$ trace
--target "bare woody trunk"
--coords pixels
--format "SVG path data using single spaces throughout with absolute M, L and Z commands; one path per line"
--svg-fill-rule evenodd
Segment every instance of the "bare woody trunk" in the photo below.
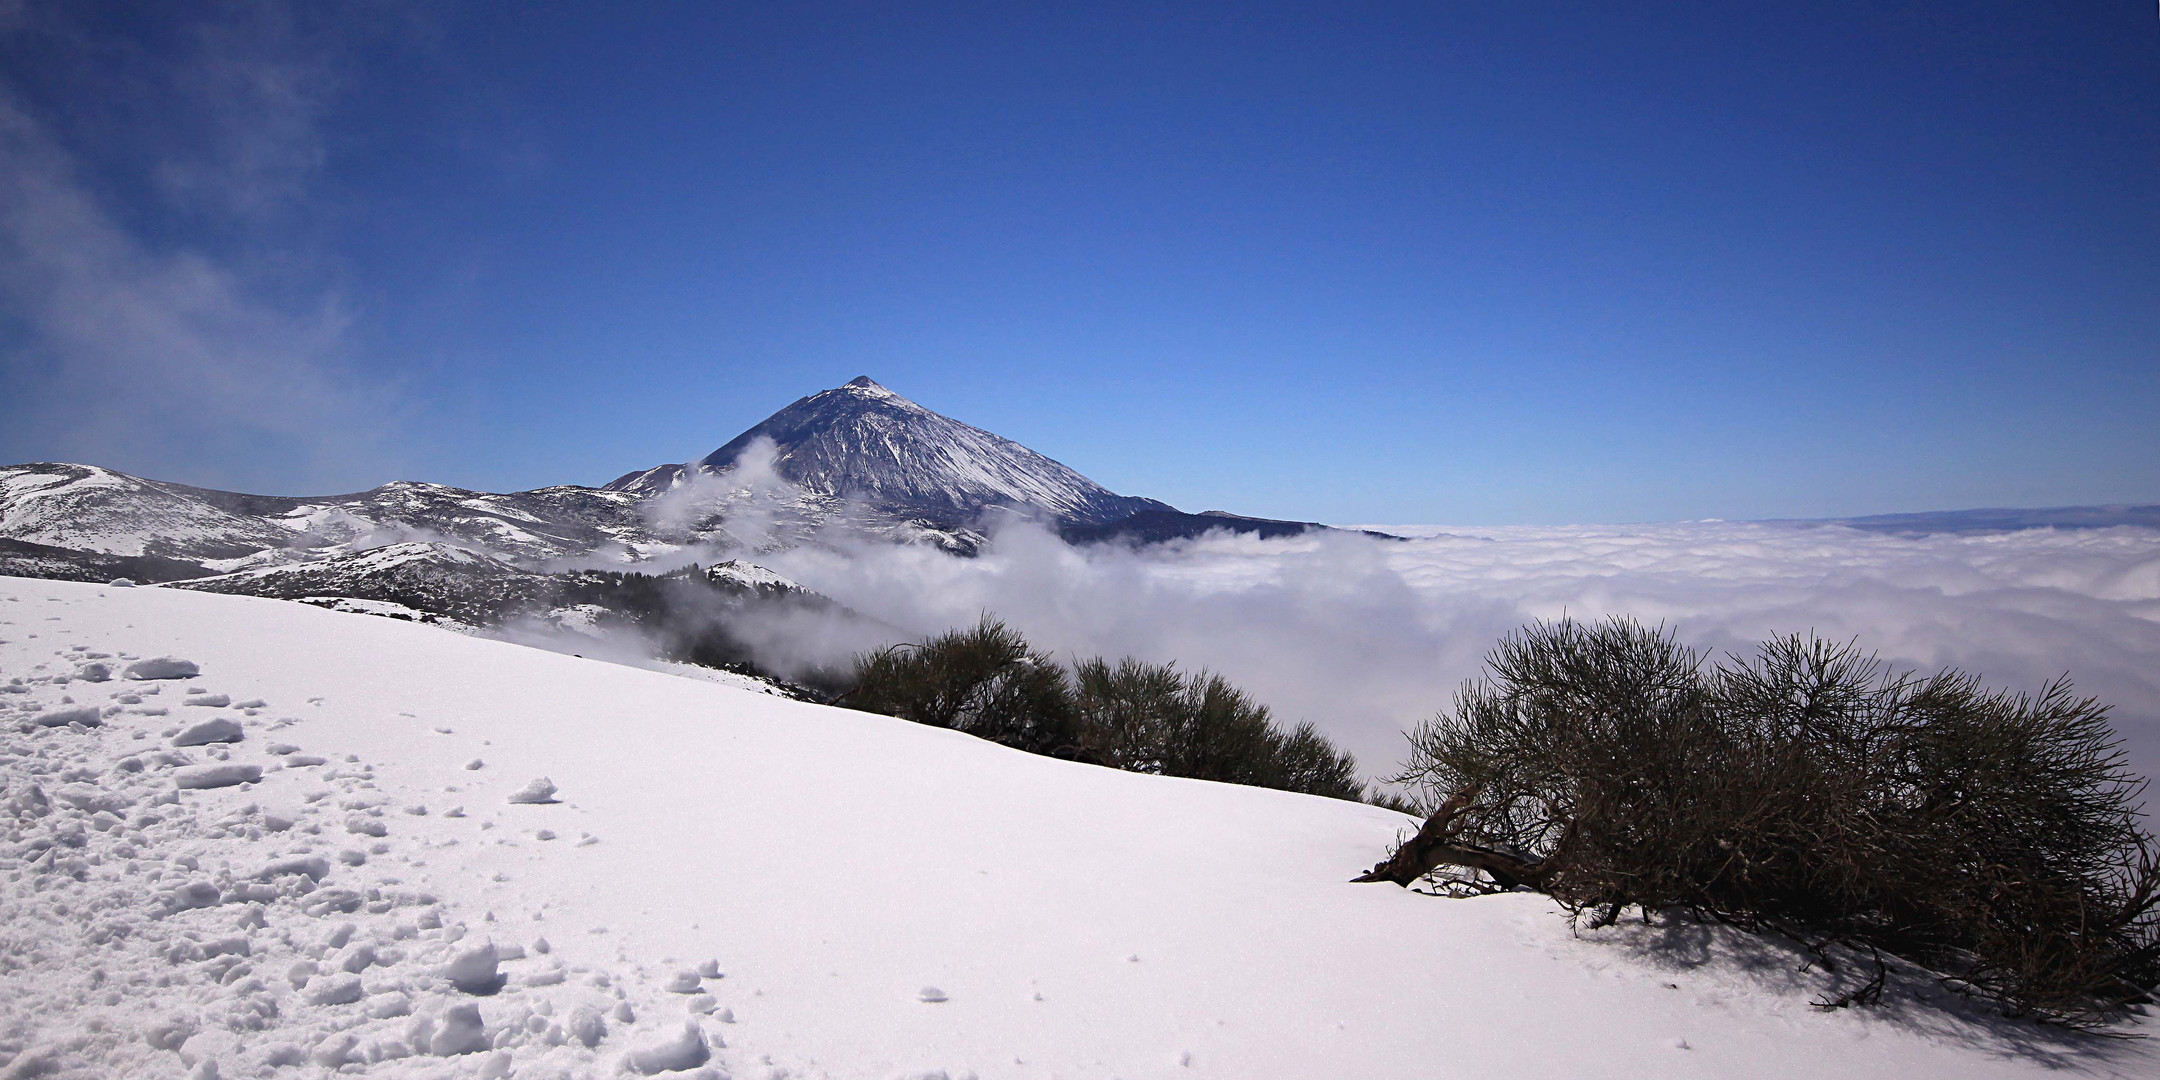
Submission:
M 1440 865 L 1453 865 L 1483 871 L 1503 888 L 1540 884 L 1550 871 L 1543 863 L 1477 845 L 1458 842 L 1454 837 L 1461 824 L 1458 819 L 1479 793 L 1474 788 L 1453 794 L 1424 823 L 1418 833 L 1366 873 L 1356 878 L 1352 882 L 1390 882 L 1407 887 Z

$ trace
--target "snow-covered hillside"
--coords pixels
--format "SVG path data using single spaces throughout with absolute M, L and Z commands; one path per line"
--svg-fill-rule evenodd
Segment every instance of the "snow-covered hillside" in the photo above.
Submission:
M 203 493 L 92 466 L 40 463 L 0 468 L 0 536 L 76 550 L 128 556 L 153 555 L 194 559 L 224 559 L 290 544 L 293 532 L 256 516 L 221 507 Z
M 1380 856 L 1407 819 L 1372 807 L 1262 790 L 1129 774 L 1034 757 L 942 730 L 402 623 L 247 597 L 9 578 L 0 594 L 0 1076 L 606 1076 L 679 1068 L 746 1077 L 1867 1077 L 2154 1076 L 2160 1057 L 2148 1044 L 2068 1036 L 1912 1000 L 1907 982 L 1883 1009 L 1818 1012 L 1807 1004 L 1826 982 L 1777 946 L 1701 929 L 1624 927 L 1575 938 L 1543 899 L 1525 894 L 1452 902 L 1345 880 Z M 199 675 L 128 679 L 131 664 L 162 657 L 190 660 Z
M 673 550 L 654 536 L 634 496 L 566 485 L 501 495 L 417 482 L 397 482 L 356 494 L 314 497 L 274 497 L 209 490 L 136 477 L 95 466 L 41 463 L 0 468 L 0 537 L 104 554 L 169 556 L 211 562 L 218 570 L 278 565 L 407 540 L 445 540 L 530 564 L 590 556 L 605 549 L 627 557 L 647 549 Z

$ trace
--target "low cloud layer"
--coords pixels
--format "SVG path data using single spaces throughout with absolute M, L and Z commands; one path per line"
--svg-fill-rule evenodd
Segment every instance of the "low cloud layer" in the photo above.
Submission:
M 1021 628 L 1034 643 L 1069 657 L 1131 654 L 1220 671 L 1273 706 L 1284 720 L 1310 719 L 1358 755 L 1368 774 L 1385 775 L 1402 758 L 1404 728 L 1442 708 L 1499 635 L 1531 619 L 1622 614 L 1674 627 L 1684 641 L 1710 650 L 1748 650 L 1764 637 L 1799 631 L 1858 642 L 1900 665 L 1927 671 L 1957 665 L 1995 685 L 2030 690 L 2067 671 L 2081 689 L 2111 703 L 2140 772 L 2160 772 L 2160 531 L 2121 529 L 1910 539 L 1826 526 L 1700 523 L 1656 526 L 1476 529 L 1392 529 L 1415 537 L 1399 543 L 1337 533 L 1273 541 L 1223 537 L 1146 549 L 1074 548 L 1030 525 L 1006 529 L 975 559 L 873 543 L 799 548 L 760 559 L 809 586 L 910 633 L 929 633 L 994 612 Z

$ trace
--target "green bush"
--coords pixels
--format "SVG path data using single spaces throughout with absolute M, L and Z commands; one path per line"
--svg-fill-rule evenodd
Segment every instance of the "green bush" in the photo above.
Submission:
M 1710 664 L 1665 633 L 1619 618 L 1591 625 L 1568 621 L 1531 626 L 1503 640 L 1489 657 L 1487 675 L 1462 687 L 1453 708 L 1413 732 L 1413 757 L 1398 783 L 1414 784 L 1435 816 L 1413 844 L 1433 863 L 1496 867 L 1600 922 L 1631 905 L 1786 933 L 1819 948 L 1835 942 L 1902 956 L 2029 1015 L 2086 1024 L 2148 997 L 2160 979 L 2160 874 L 2153 838 L 2140 828 L 2142 781 L 2128 771 L 2103 707 L 2059 681 L 2030 696 L 1987 690 L 1957 670 L 1916 679 L 1850 647 L 1791 636 L 1764 644 L 1754 658 Z M 1833 1005 L 1880 994 L 1882 968 L 1873 979 Z
M 1354 761 L 1306 723 L 1287 733 L 1275 727 L 1268 710 L 1218 675 L 1180 673 L 1172 666 L 1126 658 L 1113 665 L 1099 658 L 1082 662 L 1069 674 L 1001 621 L 985 616 L 974 629 L 950 631 L 920 644 L 899 645 L 857 658 L 854 687 L 835 703 L 964 731 L 1020 749 L 1134 771 L 1260 786 L 1355 800 L 1363 794 Z
M 973 629 L 949 631 L 918 645 L 897 645 L 857 659 L 854 689 L 842 702 L 858 709 L 888 714 L 935 726 L 951 728 L 1031 752 L 1063 757 L 1078 757 L 1082 740 L 1075 726 L 1070 686 L 1064 671 L 1047 657 L 1031 650 L 1017 632 L 987 615 Z
M 1076 708 L 1089 759 L 1128 770 L 1276 788 L 1353 800 L 1364 795 L 1353 758 L 1337 749 L 1308 722 L 1285 734 L 1274 725 L 1269 710 L 1221 677 L 1210 673 L 1180 674 L 1171 664 L 1151 664 L 1128 657 L 1113 667 L 1100 657 L 1075 666 Z

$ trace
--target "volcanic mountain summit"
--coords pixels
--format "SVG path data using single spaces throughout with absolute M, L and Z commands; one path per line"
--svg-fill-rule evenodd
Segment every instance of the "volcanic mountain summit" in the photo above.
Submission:
M 697 473 L 720 474 L 736 468 L 761 438 L 774 444 L 771 465 L 779 477 L 811 494 L 855 499 L 883 511 L 917 516 L 944 524 L 967 525 L 990 507 L 1032 508 L 1066 524 L 1105 525 L 1144 511 L 1175 511 L 1152 499 L 1117 495 L 1062 464 L 1007 439 L 933 412 L 863 376 L 842 386 L 801 398 L 694 463 L 662 466 L 617 478 L 606 489 L 652 495 L 678 486 Z
M 1154 499 L 1116 494 L 1066 466 L 1017 443 L 929 410 L 862 375 L 842 386 L 801 398 L 696 462 L 659 466 L 617 478 L 604 489 L 652 497 L 678 488 L 701 476 L 724 476 L 740 468 L 762 442 L 770 440 L 772 472 L 813 499 L 846 500 L 877 515 L 911 519 L 936 529 L 967 531 L 982 528 L 986 512 L 1005 510 L 1045 517 L 1072 538 L 1157 540 L 1220 529 L 1276 535 L 1305 531 L 1312 524 L 1245 518 L 1218 513 L 1192 516 Z

